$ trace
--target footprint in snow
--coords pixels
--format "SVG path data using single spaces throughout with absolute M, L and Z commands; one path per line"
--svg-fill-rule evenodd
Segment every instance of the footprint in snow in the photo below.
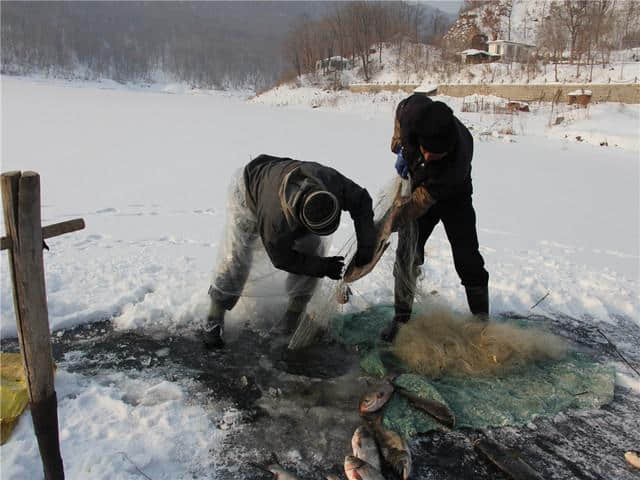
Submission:
M 101 214 L 116 213 L 117 211 L 117 209 L 112 207 L 107 207 L 109 208 L 105 208 L 97 210 L 93 213 L 97 214 Z

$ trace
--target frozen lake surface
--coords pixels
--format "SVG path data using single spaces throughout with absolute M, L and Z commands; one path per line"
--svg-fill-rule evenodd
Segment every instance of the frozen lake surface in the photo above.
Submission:
M 347 434 L 357 420 L 355 402 L 364 385 L 357 371 L 348 368 L 336 379 L 314 380 L 277 369 L 277 343 L 254 325 L 256 320 L 273 324 L 283 305 L 262 309 L 260 299 L 247 299 L 229 318 L 238 353 L 254 350 L 246 362 L 233 351 L 210 355 L 198 348 L 197 332 L 206 314 L 208 286 L 224 224 L 227 184 L 234 171 L 260 153 L 317 161 L 338 169 L 374 194 L 395 176 L 389 142 L 396 99 L 367 102 L 365 97 L 349 99 L 338 108 L 280 108 L 225 94 L 178 94 L 2 77 L 2 170 L 35 170 L 41 174 L 44 224 L 83 216 L 87 229 L 47 241 L 52 250 L 45 253 L 50 322 L 56 339 L 57 389 L 60 402 L 62 453 L 70 478 L 136 478 L 137 472 L 121 451 L 152 478 L 260 478 L 245 465 L 232 466 L 232 458 L 260 459 L 272 449 L 302 473 L 340 463 L 349 442 Z M 573 121 L 550 129 L 548 107 L 534 107 L 531 114 L 507 119 L 480 113 L 460 113 L 460 100 L 444 98 L 474 133 L 473 179 L 481 249 L 490 274 L 491 309 L 494 316 L 539 314 L 553 324 L 554 330 L 594 350 L 606 362 L 616 360 L 590 327 L 602 328 L 631 362 L 640 363 L 639 218 L 639 160 L 633 126 L 640 127 L 639 106 L 594 105 L 589 112 L 565 113 Z M 623 448 L 638 448 L 638 380 L 624 364 L 616 362 L 620 381 L 613 404 L 598 411 L 572 413 L 520 429 L 500 429 L 493 434 L 509 446 L 524 448 L 533 465 L 552 478 L 606 478 L 606 472 L 617 472 L 616 478 L 632 478 L 622 458 Z M 414 444 L 420 478 L 457 478 L 472 471 L 479 478 L 499 478 L 490 466 L 478 460 L 467 437 L 460 434 L 423 438 Z M 421 289 L 434 290 L 454 309 L 465 311 L 466 304 L 442 227 L 429 239 Z M 37 477 L 40 467 L 28 413 L 20 422 L 10 443 L 2 447 L 3 478 Z M 388 253 L 376 271 L 354 286 L 371 303 L 392 302 L 392 253 Z M 15 323 L 5 255 L 1 262 L 1 332 L 5 346 L 14 345 Z M 337 251 L 353 231 L 346 217 L 332 244 Z M 621 125 L 619 146 L 599 146 L 615 124 Z M 511 122 L 516 135 L 501 135 L 505 122 Z M 269 432 L 274 445 L 267 445 L 257 431 Z M 320 442 L 308 431 L 321 424 Z M 549 296 L 533 310 L 529 308 L 548 292 Z M 349 352 L 344 353 L 345 366 L 351 366 Z

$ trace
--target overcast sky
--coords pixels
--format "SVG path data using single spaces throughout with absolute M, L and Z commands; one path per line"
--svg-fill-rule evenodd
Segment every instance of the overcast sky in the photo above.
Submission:
M 438 8 L 448 13 L 456 14 L 461 6 L 463 2 L 462 0 L 432 0 L 430 1 L 425 1 L 425 3 Z

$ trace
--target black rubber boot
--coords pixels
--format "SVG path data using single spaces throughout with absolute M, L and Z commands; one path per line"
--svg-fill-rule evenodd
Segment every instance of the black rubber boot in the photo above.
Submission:
M 380 336 L 381 340 L 391 343 L 393 342 L 396 336 L 401 325 L 408 322 L 411 314 L 409 313 L 398 313 L 397 310 L 391 323 L 382 331 Z
M 467 300 L 471 313 L 480 319 L 484 320 L 488 320 L 489 312 L 489 301 L 488 286 L 471 286 L 465 287 Z
M 420 271 L 418 265 L 414 265 L 407 270 L 404 269 L 402 264 L 397 261 L 394 265 L 394 296 L 395 314 L 391 323 L 382 331 L 380 336 L 381 340 L 392 343 L 401 325 L 401 324 L 409 322 L 414 302 L 417 280 Z
M 203 334 L 203 343 L 207 349 L 216 349 L 224 346 L 223 334 L 224 326 L 224 317 L 226 310 L 220 305 L 216 301 L 212 300 L 209 313 L 207 317 L 207 324 L 205 327 Z
M 286 335 L 290 335 L 294 333 L 298 326 L 301 319 L 304 314 L 307 305 L 311 298 L 310 296 L 299 296 L 290 298 L 283 320 L 283 330 Z
M 290 335 L 294 333 L 299 323 L 302 316 L 302 312 L 299 312 L 287 310 L 284 315 L 283 320 L 283 325 L 282 332 L 286 335 Z

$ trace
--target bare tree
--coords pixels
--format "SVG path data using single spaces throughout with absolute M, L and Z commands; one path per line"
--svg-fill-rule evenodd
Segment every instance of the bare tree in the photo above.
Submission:
M 552 5 L 549 16 L 545 18 L 538 32 L 538 39 L 537 41 L 539 50 L 551 56 L 554 63 L 554 79 L 558 83 L 558 64 L 562 59 L 562 55 L 568 43 L 568 35 L 564 25 L 559 15 L 560 5 Z
M 571 62 L 575 60 L 579 52 L 581 37 L 584 33 L 584 29 L 587 19 L 587 14 L 588 0 L 564 0 L 561 6 L 556 11 L 560 19 L 567 29 L 569 34 Z

